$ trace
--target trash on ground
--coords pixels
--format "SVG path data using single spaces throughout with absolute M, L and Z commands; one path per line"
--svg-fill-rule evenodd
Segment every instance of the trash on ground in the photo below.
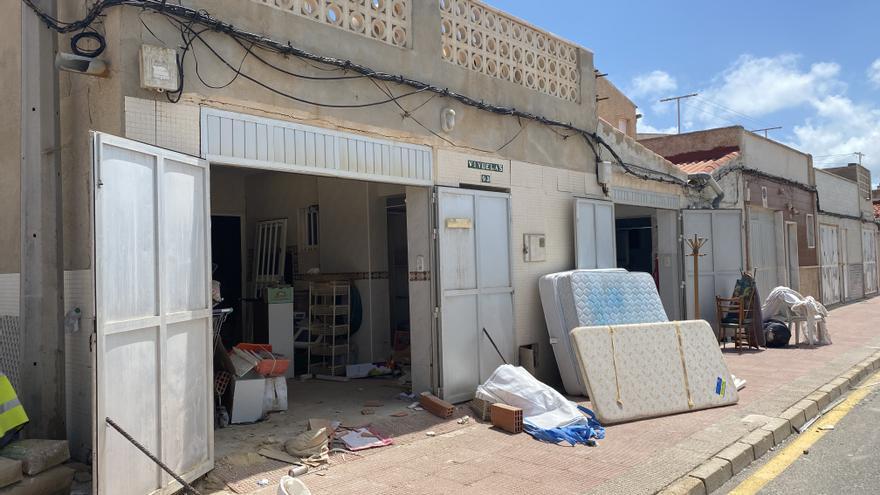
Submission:
M 260 480 L 256 483 L 260 486 L 268 486 L 269 482 L 269 480 L 265 478 Z
M 285 450 L 292 456 L 300 459 L 301 463 L 314 467 L 329 461 L 329 434 L 327 428 L 321 428 L 317 430 L 309 430 L 298 435 L 285 443 Z
M 389 415 L 391 416 L 394 417 L 403 417 L 408 416 L 408 413 L 403 411 L 398 411 L 400 412 L 396 412 Z
M 432 431 L 426 431 L 425 434 L 427 436 L 432 437 L 436 436 L 436 432 Z
M 375 411 L 376 410 L 367 408 L 368 409 L 362 409 L 361 412 L 362 415 L 371 415 L 375 413 Z
M 257 453 L 262 456 L 271 459 L 292 464 L 298 464 L 301 462 L 299 458 L 292 456 L 285 452 L 271 448 L 264 447 L 258 450 Z
M 304 465 L 297 465 L 290 469 L 288 475 L 292 477 L 296 477 L 301 476 L 308 473 L 309 467 Z
M 747 382 L 747 380 L 738 377 L 732 374 L 731 373 L 731 377 L 733 381 L 735 387 L 737 391 L 741 390 L 742 389 L 746 386 Z
M 277 493 L 277 495 L 311 495 L 310 491 L 302 481 L 293 477 L 287 476 L 283 476 L 280 481 Z
M 470 417 L 466 415 L 461 418 L 457 420 L 457 424 L 461 424 L 460 425 L 469 423 Z
M 827 431 L 828 430 L 833 430 L 835 429 L 835 425 L 831 424 L 826 424 L 818 427 L 819 430 Z
M 362 405 L 365 407 L 373 408 L 382 407 L 384 406 L 384 403 L 380 401 L 372 400 L 371 401 L 367 401 Z
M 337 439 L 341 441 L 352 451 L 357 451 L 366 449 L 386 446 L 392 444 L 393 440 L 389 438 L 385 438 L 381 436 L 373 430 L 367 427 L 362 427 L 350 431 L 337 437 Z
M 477 387 L 476 396 L 482 400 L 492 403 L 500 403 L 523 409 L 523 430 L 538 440 L 553 443 L 565 442 L 571 445 L 579 444 L 595 445 L 595 440 L 605 438 L 605 430 L 590 410 L 577 405 L 567 399 L 554 389 L 537 380 L 523 368 L 510 365 L 500 365 L 483 384 Z
M 523 410 L 520 408 L 500 403 L 496 403 L 491 405 L 490 414 L 491 421 L 494 426 L 510 433 L 517 434 L 523 432 Z
M 400 400 L 406 400 L 411 401 L 415 400 L 416 396 L 415 393 L 409 392 L 402 392 L 398 395 L 397 399 Z
M 419 405 L 433 414 L 444 419 L 450 418 L 454 413 L 455 408 L 452 404 L 437 397 L 427 392 L 423 392 L 419 398 Z

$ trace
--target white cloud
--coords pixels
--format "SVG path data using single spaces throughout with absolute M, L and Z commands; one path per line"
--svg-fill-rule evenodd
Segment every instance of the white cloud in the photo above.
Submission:
M 645 119 L 640 119 L 637 129 L 639 134 L 675 134 L 677 130 L 676 126 L 673 126 L 662 128 L 655 127 L 648 123 L 643 120 Z
M 808 118 L 803 124 L 795 126 L 793 130 L 795 140 L 791 144 L 797 148 L 816 155 L 815 164 L 819 168 L 838 165 L 851 161 L 857 161 L 857 157 L 849 154 L 859 151 L 866 155 L 862 162 L 872 171 L 872 182 L 876 185 L 880 176 L 880 107 L 857 103 L 842 95 L 833 95 L 814 102 L 815 115 Z M 835 157 L 821 158 L 828 155 Z
M 880 58 L 878 58 L 870 65 L 866 72 L 870 82 L 876 87 L 880 89 Z
M 677 89 L 678 85 L 676 79 L 666 72 L 661 70 L 655 70 L 651 72 L 634 77 L 627 92 L 627 95 L 634 98 L 639 98 L 657 96 Z
M 718 125 L 718 115 L 724 116 L 729 120 L 742 120 L 743 114 L 755 118 L 764 116 L 782 110 L 807 105 L 836 91 L 845 90 L 845 86 L 838 78 L 840 67 L 837 63 L 821 62 L 813 64 L 806 70 L 802 70 L 798 64 L 800 57 L 792 54 L 785 54 L 774 57 L 756 57 L 749 55 L 742 55 L 724 71 L 713 79 L 711 86 L 700 92 L 702 104 L 693 105 L 697 111 L 687 115 L 691 120 Z M 711 102 L 706 107 L 705 100 Z

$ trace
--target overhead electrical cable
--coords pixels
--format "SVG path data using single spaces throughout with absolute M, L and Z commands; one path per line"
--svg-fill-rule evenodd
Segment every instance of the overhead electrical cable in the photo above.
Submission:
M 197 10 L 179 5 L 168 4 L 163 0 L 100 0 L 93 5 L 82 19 L 70 22 L 61 21 L 43 12 L 30 0 L 21 0 L 50 28 L 61 34 L 85 30 L 109 7 L 126 5 L 152 11 L 175 21 L 182 29 L 192 35 L 182 56 L 178 56 L 178 69 L 181 73 L 179 90 L 175 91 L 178 101 L 183 90 L 183 60 L 194 39 L 198 39 L 223 64 L 235 73 L 235 78 L 241 77 L 275 94 L 301 103 L 330 108 L 364 108 L 396 102 L 411 95 L 428 92 L 455 100 L 464 105 L 500 115 L 538 122 L 551 128 L 564 129 L 583 136 L 595 151 L 594 142 L 608 151 L 625 172 L 643 179 L 674 184 L 686 187 L 697 187 L 689 182 L 671 174 L 629 164 L 623 161 L 615 150 L 596 133 L 576 126 L 570 122 L 565 122 L 510 107 L 487 103 L 449 89 L 401 75 L 378 71 L 349 60 L 319 55 L 274 39 L 238 28 L 231 24 L 215 18 L 203 10 Z M 236 40 L 249 55 L 254 55 L 253 50 L 257 48 L 285 56 L 293 56 L 308 62 L 314 62 L 359 75 L 327 78 L 333 80 L 366 77 L 373 81 L 389 82 L 412 87 L 411 91 L 379 101 L 357 104 L 337 104 L 311 101 L 276 88 L 236 68 L 201 36 L 207 30 L 224 34 Z M 290 76 L 297 77 L 302 75 L 289 72 Z M 279 71 L 286 72 L 279 67 L 274 67 Z M 196 25 L 203 29 L 194 30 Z

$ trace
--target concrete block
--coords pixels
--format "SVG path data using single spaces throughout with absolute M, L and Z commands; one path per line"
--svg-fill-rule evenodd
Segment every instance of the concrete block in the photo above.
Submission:
M 22 467 L 22 461 L 0 457 L 0 487 L 8 486 L 19 481 L 23 478 Z
M 767 424 L 762 427 L 762 429 L 772 432 L 773 440 L 773 444 L 777 445 L 783 442 L 792 432 L 792 430 L 790 422 L 781 418 L 772 418 Z
M 801 427 L 806 422 L 805 413 L 804 409 L 794 406 L 780 413 L 780 418 L 788 420 L 792 428 L 797 429 Z
M 803 410 L 806 421 L 808 421 L 813 418 L 817 416 L 820 410 L 819 406 L 815 401 L 808 399 L 803 399 L 797 403 L 792 407 L 798 408 Z
M 689 476 L 697 478 L 703 481 L 707 493 L 711 493 L 719 488 L 733 476 L 731 463 L 727 460 L 715 457 L 707 461 L 689 473 Z
M 834 400 L 840 396 L 840 391 L 836 385 L 829 383 L 824 385 L 818 389 L 821 392 L 826 394 L 829 400 L 829 403 Z
M 689 476 L 685 476 L 680 478 L 659 492 L 658 495 L 707 495 L 706 488 L 702 480 Z
M 733 474 L 735 475 L 744 469 L 755 460 L 753 447 L 748 444 L 740 442 L 735 442 L 717 454 L 716 457 L 729 461 L 731 465 Z
M 65 466 L 57 466 L 34 476 L 28 476 L 18 483 L 0 489 L 0 495 L 66 495 L 70 493 L 74 474 L 74 470 Z
M 23 473 L 32 476 L 64 463 L 70 458 L 68 444 L 66 440 L 24 439 L 13 442 L 0 450 L 0 456 L 21 460 Z
M 817 407 L 819 411 L 823 410 L 832 401 L 829 397 L 828 393 L 819 391 L 817 390 L 806 397 L 805 400 L 810 400 L 816 403 Z
M 774 445 L 772 432 L 759 428 L 745 436 L 739 441 L 752 446 L 754 454 L 754 458 L 758 459 L 766 453 Z

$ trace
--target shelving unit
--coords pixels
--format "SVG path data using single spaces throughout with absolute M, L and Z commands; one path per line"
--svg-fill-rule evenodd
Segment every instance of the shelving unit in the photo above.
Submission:
M 308 324 L 309 339 L 308 350 L 308 373 L 315 378 L 338 379 L 345 377 L 345 369 L 350 353 L 350 318 L 351 294 L 349 282 L 332 281 L 330 282 L 311 282 L 309 288 L 309 301 Z

